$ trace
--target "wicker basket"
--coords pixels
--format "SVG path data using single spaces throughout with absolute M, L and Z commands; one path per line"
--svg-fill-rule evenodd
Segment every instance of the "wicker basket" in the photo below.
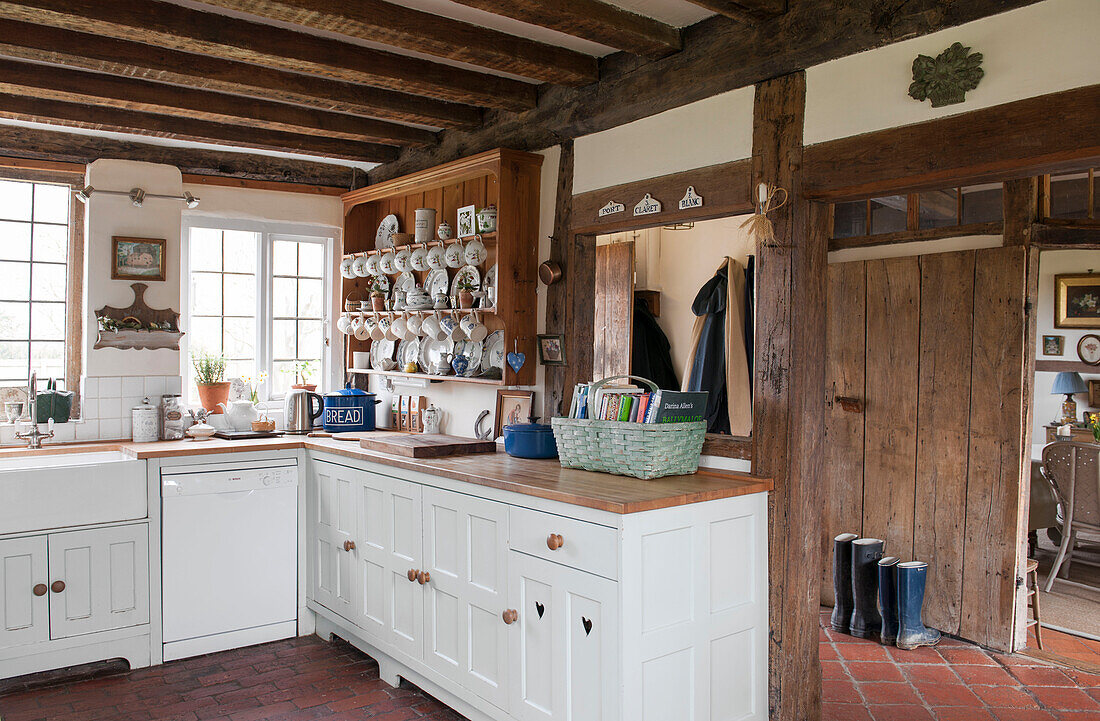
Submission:
M 707 425 L 705 421 L 656 424 L 557 417 L 551 419 L 561 466 L 648 479 L 672 475 L 694 474 L 697 470 Z M 591 406 L 596 391 L 610 380 L 629 377 L 644 382 L 656 391 L 656 385 L 645 379 L 632 376 L 618 376 L 604 379 L 593 384 L 589 401 Z

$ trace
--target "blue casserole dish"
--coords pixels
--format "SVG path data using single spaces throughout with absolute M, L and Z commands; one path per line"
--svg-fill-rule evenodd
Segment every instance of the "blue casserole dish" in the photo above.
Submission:
M 511 424 L 504 427 L 503 432 L 505 450 L 509 455 L 522 458 L 541 459 L 558 458 L 558 453 L 556 443 L 551 426 L 534 422 L 523 424 Z

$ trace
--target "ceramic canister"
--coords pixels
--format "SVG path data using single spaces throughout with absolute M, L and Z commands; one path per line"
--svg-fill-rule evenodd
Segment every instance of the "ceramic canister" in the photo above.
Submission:
M 420 243 L 425 243 L 433 239 L 433 235 L 436 224 L 436 210 L 432 208 L 419 208 L 414 211 L 415 221 L 414 220 L 415 235 L 415 242 Z
M 150 403 L 149 399 L 145 398 L 141 404 L 132 408 L 132 441 L 136 443 L 159 441 L 157 408 Z

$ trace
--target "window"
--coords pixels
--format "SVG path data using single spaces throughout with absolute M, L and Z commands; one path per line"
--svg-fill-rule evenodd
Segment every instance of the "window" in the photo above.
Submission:
M 1100 177 L 1093 167 L 1078 172 L 1050 175 L 1044 179 L 1044 219 L 1067 220 L 1096 220 L 1100 216 Z
M 185 230 L 185 258 L 189 280 L 187 285 L 186 372 L 189 400 L 197 397 L 191 355 L 200 351 L 225 355 L 227 378 L 240 377 L 257 380 L 265 373 L 268 380 L 257 388 L 261 400 L 275 400 L 282 396 L 305 370 L 311 383 L 320 383 L 329 367 L 325 333 L 329 288 L 327 271 L 332 259 L 332 238 L 271 232 L 260 229 L 188 226 Z
M 852 238 L 999 222 L 1003 219 L 1002 183 L 993 183 L 891 196 L 886 196 L 834 204 L 833 239 Z
M 13 179 L 0 179 L 0 282 L 0 386 L 25 386 L 31 370 L 37 372 L 42 387 L 52 377 L 74 390 L 79 389 L 81 339 L 79 332 L 73 343 L 65 343 L 70 319 L 80 318 L 80 309 L 70 307 L 70 298 L 80 298 L 80 273 L 69 274 L 69 263 L 82 264 L 82 218 L 68 183 Z

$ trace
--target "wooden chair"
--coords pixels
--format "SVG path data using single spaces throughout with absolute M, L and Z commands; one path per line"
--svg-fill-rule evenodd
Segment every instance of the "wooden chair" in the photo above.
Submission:
M 1050 591 L 1057 576 L 1063 568 L 1067 577 L 1078 535 L 1082 531 L 1100 535 L 1100 445 L 1090 443 L 1070 442 L 1055 442 L 1043 448 L 1043 469 L 1047 477 L 1055 484 L 1062 501 L 1063 521 L 1061 531 L 1061 543 L 1044 590 Z
M 1038 575 L 1038 560 L 1028 558 L 1026 567 L 1025 582 L 1027 602 L 1032 614 L 1032 619 L 1026 622 L 1026 628 L 1035 627 L 1035 632 L 1038 648 L 1043 651 L 1043 645 L 1041 633 L 1041 620 Z

